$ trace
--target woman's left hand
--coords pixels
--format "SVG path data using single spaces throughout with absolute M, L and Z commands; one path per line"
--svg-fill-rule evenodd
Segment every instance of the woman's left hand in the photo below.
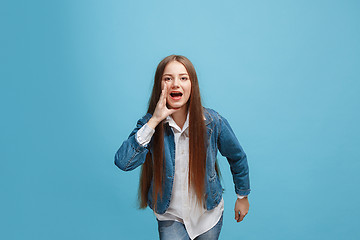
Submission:
M 235 206 L 235 220 L 238 222 L 242 221 L 243 219 L 247 214 L 249 210 L 249 202 L 247 197 L 245 197 L 241 199 L 238 198 L 236 201 Z

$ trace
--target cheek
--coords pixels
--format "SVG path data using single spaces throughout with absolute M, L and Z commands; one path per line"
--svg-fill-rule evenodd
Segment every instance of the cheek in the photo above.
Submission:
M 164 89 L 165 86 L 168 90 L 169 88 L 169 84 L 163 81 L 161 84 L 161 89 Z

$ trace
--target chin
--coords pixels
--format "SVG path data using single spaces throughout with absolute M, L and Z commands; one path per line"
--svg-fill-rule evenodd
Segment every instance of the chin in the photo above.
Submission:
M 172 104 L 170 105 L 169 103 L 169 107 L 173 109 L 174 108 L 181 108 L 185 106 L 185 104 Z

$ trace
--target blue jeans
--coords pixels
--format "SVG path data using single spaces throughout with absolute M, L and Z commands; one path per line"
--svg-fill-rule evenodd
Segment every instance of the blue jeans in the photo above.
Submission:
M 159 221 L 158 219 L 158 228 L 160 240 L 190 240 L 190 237 L 189 237 L 185 227 L 182 223 L 175 221 Z M 223 216 L 221 216 L 221 217 L 217 224 L 212 228 L 211 229 L 195 238 L 195 240 L 217 240 L 219 237 L 222 226 L 223 220 Z

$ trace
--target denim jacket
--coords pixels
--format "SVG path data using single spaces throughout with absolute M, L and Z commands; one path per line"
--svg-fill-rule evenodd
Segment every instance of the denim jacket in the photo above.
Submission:
M 205 206 L 207 210 L 211 210 L 218 205 L 222 198 L 223 189 L 215 169 L 215 162 L 217 158 L 218 149 L 222 156 L 226 157 L 229 162 L 235 188 L 235 192 L 239 195 L 247 195 L 250 193 L 249 170 L 246 155 L 236 137 L 227 120 L 214 110 L 208 108 L 204 108 L 205 121 L 207 132 L 206 174 L 205 189 Z M 149 144 L 142 146 L 136 141 L 136 133 L 143 125 L 147 123 L 152 116 L 150 113 L 148 113 L 138 121 L 136 126 L 127 139 L 122 144 L 115 155 L 115 163 L 121 170 L 128 171 L 133 170 L 144 163 L 148 151 L 152 152 L 152 140 Z M 169 125 L 165 123 L 164 130 L 164 141 L 165 169 L 165 175 L 163 185 L 163 193 L 162 197 L 158 196 L 155 211 L 160 214 L 164 214 L 170 204 L 175 168 L 175 150 L 174 135 Z M 152 191 L 153 185 L 151 184 L 148 194 L 148 206 L 153 209 L 153 200 Z

